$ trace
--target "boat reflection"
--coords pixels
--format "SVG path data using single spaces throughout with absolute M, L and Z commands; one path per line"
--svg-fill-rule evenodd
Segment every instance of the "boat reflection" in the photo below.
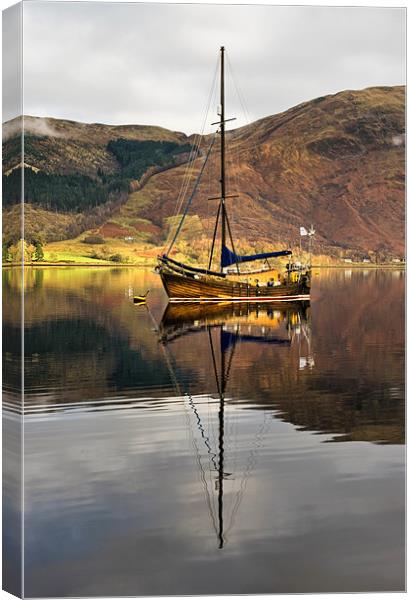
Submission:
M 240 342 L 253 342 L 257 344 L 273 344 L 289 346 L 297 344 L 298 352 L 298 370 L 314 368 L 314 360 L 311 349 L 311 334 L 310 301 L 305 302 L 249 303 L 243 304 L 230 302 L 215 304 L 168 304 L 164 312 L 158 329 L 161 342 L 166 343 L 196 332 L 220 329 L 221 351 Z
M 233 527 L 235 515 L 239 508 L 247 482 L 257 458 L 256 454 L 263 441 L 264 426 L 257 432 L 249 450 L 245 468 L 233 470 L 226 465 L 225 431 L 228 427 L 226 393 L 232 364 L 237 344 L 244 342 L 256 344 L 274 344 L 287 347 L 297 343 L 299 349 L 306 342 L 306 353 L 303 357 L 299 351 L 299 369 L 314 366 L 310 348 L 310 302 L 299 303 L 243 304 L 226 303 L 218 304 L 168 304 L 158 327 L 159 337 L 171 377 L 175 384 L 176 393 L 187 400 L 193 417 L 188 419 L 192 441 L 196 439 L 193 423 L 198 431 L 199 446 L 195 441 L 196 458 L 204 488 L 209 515 L 218 540 L 218 547 L 222 549 L 227 541 L 228 531 Z M 179 338 L 200 332 L 207 335 L 215 380 L 216 392 L 207 396 L 207 419 L 203 420 L 205 398 L 193 395 L 178 380 L 179 365 L 173 355 L 173 343 Z M 235 495 L 231 484 L 229 503 L 230 507 L 226 520 L 224 511 L 225 483 L 228 479 L 239 483 Z M 217 409 L 214 420 L 210 414 L 210 401 Z M 264 424 L 268 413 L 264 414 Z M 214 480 L 214 486 L 208 483 Z M 218 432 L 212 430 L 213 425 Z M 203 443 L 203 457 L 201 448 Z
M 229 302 L 216 304 L 168 304 L 163 314 L 159 329 L 161 341 L 166 342 L 195 331 L 205 330 L 211 327 L 220 327 L 223 332 L 231 333 L 239 340 L 246 340 L 267 343 L 291 343 L 294 333 L 300 333 L 302 329 L 308 329 L 310 321 L 310 302 L 282 303 L 248 303 L 244 304 Z M 282 337 L 286 330 L 287 337 Z

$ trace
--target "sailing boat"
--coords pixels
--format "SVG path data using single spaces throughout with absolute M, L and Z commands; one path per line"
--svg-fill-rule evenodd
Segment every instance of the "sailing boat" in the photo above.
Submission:
M 291 256 L 291 250 L 276 251 L 250 255 L 238 255 L 235 250 L 226 205 L 226 199 L 234 196 L 227 194 L 225 164 L 225 123 L 233 119 L 225 119 L 225 47 L 220 47 L 220 120 L 213 125 L 219 125 L 220 139 L 220 194 L 213 236 L 207 269 L 188 265 L 171 258 L 169 254 L 180 232 L 189 207 L 211 152 L 213 139 L 206 154 L 205 160 L 195 184 L 195 188 L 189 198 L 173 239 L 165 253 L 158 257 L 158 264 L 156 269 L 160 275 L 165 290 L 171 302 L 187 302 L 200 301 L 213 302 L 225 300 L 240 302 L 258 300 L 259 302 L 276 300 L 283 301 L 308 300 L 310 295 L 311 267 L 304 268 L 298 263 L 288 262 L 283 278 L 279 273 L 277 282 L 273 277 L 266 285 L 260 285 L 257 279 L 253 284 L 241 273 L 239 265 L 248 262 L 267 260 L 271 258 Z M 218 228 L 221 233 L 220 271 L 211 269 Z M 236 266 L 237 275 L 228 273 L 228 267 Z
M 257 449 L 263 442 L 263 436 L 271 419 L 271 411 L 263 411 L 263 421 L 246 458 L 246 467 L 242 469 L 237 456 L 233 463 L 228 460 L 231 454 L 226 438 L 230 429 L 226 404 L 227 389 L 236 346 L 244 342 L 256 344 L 275 345 L 286 349 L 291 346 L 304 328 L 310 327 L 309 302 L 283 302 L 238 304 L 233 302 L 205 304 L 196 303 L 168 304 L 157 329 L 167 365 L 178 395 L 187 398 L 190 407 L 194 414 L 194 421 L 198 429 L 200 446 L 204 443 L 203 458 L 197 443 L 193 444 L 198 454 L 196 462 L 202 471 L 201 475 L 210 516 L 217 538 L 219 550 L 227 544 L 229 532 L 232 528 L 256 458 Z M 206 335 L 208 339 L 217 394 L 210 397 L 217 410 L 216 420 L 217 432 L 210 431 L 210 414 L 205 415 L 204 395 L 193 395 L 189 389 L 182 389 L 177 378 L 178 367 L 172 352 L 174 341 L 197 333 Z M 205 471 L 205 461 L 210 471 L 209 476 Z M 203 416 L 208 416 L 207 423 L 203 421 Z M 208 481 L 215 483 L 209 488 Z

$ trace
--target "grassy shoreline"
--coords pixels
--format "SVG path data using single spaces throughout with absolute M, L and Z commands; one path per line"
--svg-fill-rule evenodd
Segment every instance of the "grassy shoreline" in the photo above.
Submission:
M 156 261 L 137 263 L 121 263 L 110 261 L 96 261 L 94 262 L 87 261 L 83 262 L 67 261 L 53 262 L 49 261 L 35 262 L 25 262 L 24 266 L 37 268 L 52 267 L 84 267 L 89 268 L 93 267 L 126 268 L 152 268 L 156 266 Z M 328 269 L 332 268 L 355 269 L 385 269 L 406 270 L 406 263 L 392 263 L 370 264 L 357 263 L 343 264 L 337 263 L 335 264 L 313 264 L 311 269 Z M 2 262 L 2 268 L 8 268 L 19 267 L 23 266 L 22 262 L 8 263 Z
M 140 264 L 121 263 L 109 262 L 71 262 L 53 262 L 46 261 L 42 262 L 33 262 L 17 263 L 2 263 L 3 268 L 25 267 L 36 268 L 54 267 L 58 268 L 67 267 L 73 267 L 92 268 L 96 267 L 101 268 L 101 267 L 116 268 L 120 267 L 137 268 L 151 267 L 155 266 L 155 263 L 151 264 L 144 263 Z

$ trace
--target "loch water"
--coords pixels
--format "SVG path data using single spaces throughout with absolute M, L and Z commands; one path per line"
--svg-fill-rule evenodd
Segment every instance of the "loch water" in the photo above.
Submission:
M 314 269 L 311 304 L 169 306 L 156 273 L 132 268 L 43 268 L 25 269 L 23 308 L 20 301 L 22 286 L 19 269 L 3 269 L 3 431 L 6 436 L 18 435 L 21 340 L 18 325 L 24 311 L 24 520 L 24 592 L 27 597 L 394 591 L 404 590 L 405 462 L 404 441 L 404 272 L 400 270 L 350 269 Z M 17 519 L 15 468 L 19 458 L 9 453 L 4 459 L 7 490 L 3 501 L 6 518 Z M 147 306 L 133 304 L 133 296 L 150 289 Z M 12 532 L 5 545 L 19 552 Z

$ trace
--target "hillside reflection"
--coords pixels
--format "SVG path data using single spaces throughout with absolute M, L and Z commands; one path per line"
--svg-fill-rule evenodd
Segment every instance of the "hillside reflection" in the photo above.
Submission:
M 274 417 L 290 422 L 299 429 L 330 434 L 337 440 L 364 440 L 382 443 L 404 443 L 404 275 L 396 271 L 324 271 L 315 277 L 311 306 L 230 305 L 206 307 L 170 305 L 165 311 L 166 301 L 155 273 L 133 269 L 27 268 L 24 284 L 25 298 L 25 359 L 26 411 L 55 410 L 82 404 L 97 406 L 103 401 L 119 403 L 176 396 L 176 381 L 185 394 L 216 394 L 215 365 L 223 352 L 230 356 L 234 347 L 225 393 L 228 403 L 234 406 L 270 410 Z M 18 335 L 21 309 L 17 293 L 23 286 L 17 269 L 3 270 L 4 355 L 3 360 L 6 401 L 12 405 L 19 386 L 18 367 L 20 347 Z M 150 288 L 149 309 L 133 306 L 132 296 Z M 173 356 L 173 376 L 165 354 L 166 346 Z M 210 339 L 217 349 L 214 358 L 210 348 Z

